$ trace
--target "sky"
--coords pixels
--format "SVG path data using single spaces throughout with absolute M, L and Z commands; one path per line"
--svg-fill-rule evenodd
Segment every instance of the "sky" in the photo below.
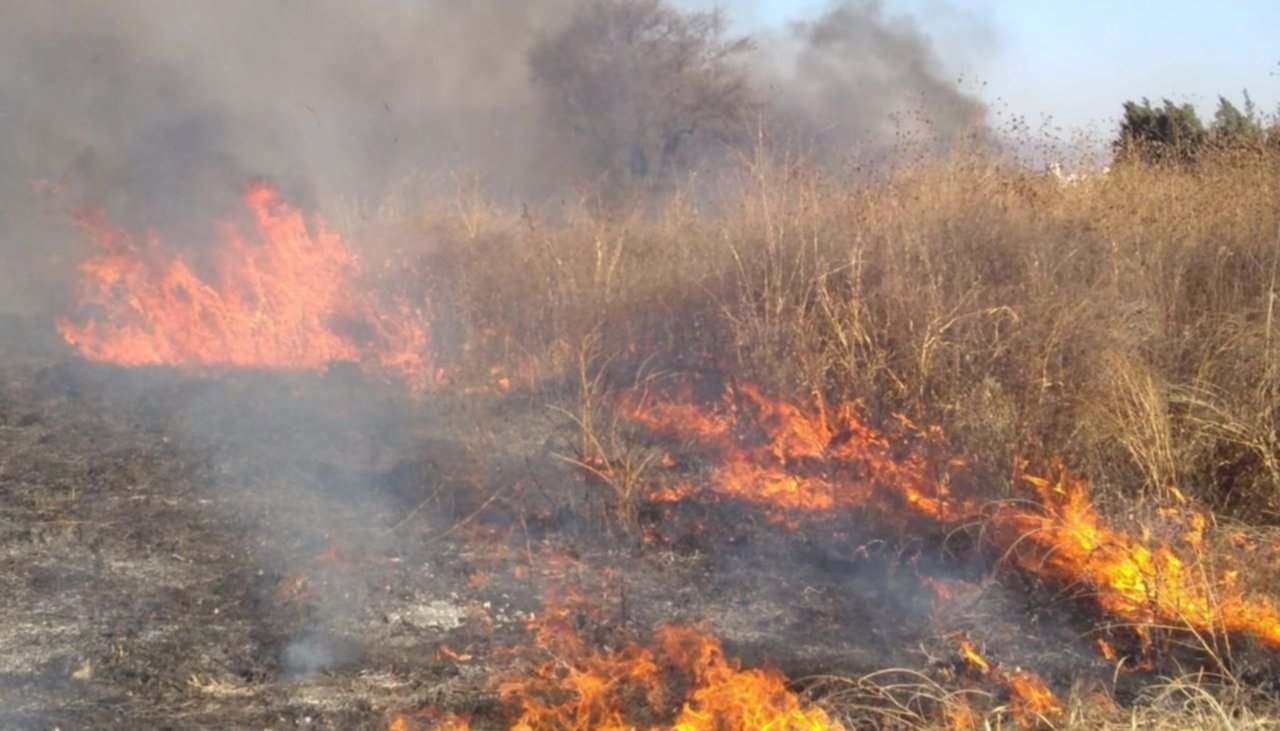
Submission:
M 1240 105 L 1245 87 L 1263 112 L 1274 113 L 1280 103 L 1280 47 L 1276 33 L 1280 26 L 1280 0 L 1233 0 L 1218 3 L 1184 0 L 883 0 L 887 15 L 912 15 L 921 29 L 932 36 L 948 70 L 965 78 L 964 85 L 979 94 L 998 114 L 1022 116 L 1036 128 L 1046 123 L 1066 129 L 1114 130 L 1124 100 L 1146 98 L 1193 102 L 1206 120 L 1212 117 L 1220 93 Z M 829 0 L 677 0 L 687 7 L 724 6 L 742 31 L 782 26 L 789 20 L 813 16 L 829 4 Z

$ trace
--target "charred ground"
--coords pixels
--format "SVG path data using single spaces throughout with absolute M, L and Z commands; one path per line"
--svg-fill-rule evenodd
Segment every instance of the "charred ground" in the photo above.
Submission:
M 563 438 L 536 399 L 493 392 L 406 399 L 404 387 L 342 367 L 318 374 L 236 373 L 199 374 L 87 364 L 52 344 L 6 347 L 0 382 L 0 425 L 7 443 L 2 479 L 5 616 L 1 628 L 6 728 L 234 728 L 249 727 L 385 728 L 394 715 L 432 709 L 466 714 L 477 728 L 504 728 L 512 711 L 498 699 L 495 682 L 510 674 L 513 650 L 529 643 L 528 620 L 543 611 L 547 593 L 574 590 L 600 608 L 579 620 L 581 631 L 605 640 L 620 630 L 642 636 L 660 622 L 706 623 L 746 664 L 775 664 L 793 678 L 852 678 L 891 668 L 915 669 L 942 683 L 973 684 L 956 649 L 956 633 L 971 638 L 998 664 L 1036 668 L 1060 694 L 1106 691 L 1122 703 L 1136 698 L 1149 673 L 1121 677 L 1093 650 L 1091 613 L 1029 584 L 995 580 L 979 555 L 959 541 L 946 550 L 934 540 L 887 543 L 859 527 L 866 516 L 836 515 L 782 527 L 751 505 L 730 500 L 649 506 L 641 519 L 653 541 L 637 541 L 589 503 L 593 489 L 557 455 Z M 700 456 L 654 434 L 653 443 L 673 449 L 695 474 Z M 942 601 L 928 584 L 947 581 L 960 594 Z

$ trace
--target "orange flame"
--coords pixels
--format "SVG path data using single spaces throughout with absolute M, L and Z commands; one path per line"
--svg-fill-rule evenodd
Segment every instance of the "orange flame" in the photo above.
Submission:
M 388 731 L 469 731 L 471 727 L 470 719 L 456 714 L 438 712 L 429 710 L 413 714 L 399 714 L 392 719 L 388 726 Z
M 251 243 L 229 222 L 222 227 L 220 245 L 214 256 L 215 276 L 202 278 L 181 256 L 170 253 L 154 233 L 141 248 L 128 233 L 90 214 L 77 217 L 78 226 L 104 250 L 83 263 L 76 316 L 61 318 L 56 325 L 63 338 L 91 360 L 127 365 L 214 366 L 317 369 L 336 361 L 355 362 L 401 373 L 417 385 L 424 385 L 429 372 L 425 357 L 428 339 L 425 315 L 402 298 L 387 304 L 357 288 L 361 262 L 336 235 L 318 224 L 310 231 L 301 213 L 281 201 L 275 188 L 259 183 L 248 188 L 244 200 L 252 215 L 258 241 Z
M 952 494 L 949 470 L 961 463 L 934 458 L 908 444 L 898 444 L 860 419 L 852 403 L 829 409 L 821 398 L 808 410 L 766 396 L 751 385 L 730 389 L 720 404 L 702 407 L 687 396 L 661 402 L 630 395 L 619 403 L 623 412 L 644 425 L 698 443 L 718 456 L 709 489 L 765 506 L 775 518 L 790 522 L 799 514 L 825 514 L 837 508 L 874 507 L 882 524 L 924 519 L 945 528 L 983 517 L 977 500 Z M 1212 576 L 1195 563 L 1187 563 L 1170 547 L 1108 527 L 1091 502 L 1087 483 L 1065 475 L 1055 480 L 1023 474 L 1020 465 L 1017 480 L 1034 486 L 1041 505 L 1005 502 L 988 512 L 990 529 L 985 534 L 997 551 L 1025 571 L 1065 584 L 1091 586 L 1102 609 L 1133 620 L 1141 633 L 1151 623 L 1211 633 L 1250 633 L 1272 646 L 1280 646 L 1280 613 L 1268 602 L 1251 599 L 1236 584 L 1238 572 L 1230 568 Z M 1204 518 L 1192 512 L 1181 538 L 1199 555 L 1205 555 Z M 693 491 L 687 484 L 660 488 L 659 499 L 681 499 Z M 904 418 L 898 419 L 905 429 L 927 435 Z
M 552 604 L 537 622 L 537 645 L 550 659 L 538 664 L 530 673 L 506 678 L 499 685 L 499 695 L 521 714 L 511 728 L 520 730 L 621 731 L 638 727 L 661 728 L 660 718 L 675 716 L 668 727 L 677 731 L 715 731 L 733 729 L 768 729 L 776 731 L 822 731 L 842 728 L 819 708 L 805 708 L 778 671 L 765 668 L 745 669 L 725 655 L 719 640 L 694 627 L 667 625 L 656 628 L 652 643 L 644 644 L 623 637 L 612 650 L 596 650 L 573 628 L 582 611 Z M 682 697 L 670 697 L 673 688 L 686 688 Z
M 979 728 L 979 718 L 967 700 L 959 698 L 943 711 L 945 727 L 948 731 L 972 731 Z
M 1109 662 L 1116 662 L 1118 659 L 1118 655 L 1113 644 L 1102 638 L 1096 639 L 1096 645 L 1104 658 Z
M 1280 646 L 1280 613 L 1271 604 L 1249 598 L 1232 580 L 1233 574 L 1225 574 L 1223 580 L 1215 581 L 1197 567 L 1186 563 L 1168 545 L 1155 545 L 1106 526 L 1090 500 L 1088 484 L 1063 472 L 1055 479 L 1018 475 L 1037 490 L 1045 511 L 1007 508 L 996 513 L 993 523 L 1001 542 L 1009 547 L 1012 560 L 1024 569 L 1068 583 L 1094 587 L 1098 603 L 1108 611 L 1144 624 L 1157 623 L 1174 627 L 1188 627 L 1200 632 L 1251 633 L 1272 646 Z M 1200 545 L 1203 526 L 1193 520 L 1194 545 Z
M 666 655 L 688 670 L 694 679 L 692 691 L 673 727 L 678 731 L 715 731 L 719 729 L 761 729 L 818 731 L 838 727 L 821 709 L 803 708 L 797 696 L 789 690 L 782 675 L 771 669 L 741 669 L 738 664 L 725 656 L 719 641 L 692 628 L 665 626 L 658 629 L 658 640 Z
M 861 420 L 853 404 L 845 403 L 830 414 L 820 398 L 811 411 L 766 396 L 749 383 L 727 392 L 719 408 L 707 409 L 687 399 L 653 402 L 632 396 L 623 399 L 620 408 L 633 419 L 649 427 L 703 444 L 721 455 L 710 488 L 719 493 L 764 505 L 785 519 L 791 512 L 819 513 L 871 503 L 879 488 L 884 488 L 914 516 L 947 523 L 972 510 L 972 505 L 954 500 L 945 474 L 940 474 L 918 453 L 895 456 L 891 440 Z M 686 488 L 669 488 L 660 495 L 677 499 L 688 493 Z
M 960 653 L 970 673 L 977 676 L 994 679 L 1007 686 L 1010 698 L 1009 710 L 1013 718 L 1022 726 L 1038 726 L 1044 720 L 1062 716 L 1066 711 L 1056 696 L 1039 675 L 1031 671 L 1018 668 L 1008 669 L 992 664 L 966 638 L 959 641 Z M 976 728 L 978 719 L 969 703 L 961 699 L 960 703 L 946 712 L 947 728 L 954 730 Z
M 1025 670 L 1015 670 L 1005 674 L 1004 678 L 1010 690 L 1014 717 L 1024 722 L 1031 722 L 1037 719 L 1058 717 L 1064 714 L 1065 710 L 1057 698 L 1040 677 L 1033 672 Z

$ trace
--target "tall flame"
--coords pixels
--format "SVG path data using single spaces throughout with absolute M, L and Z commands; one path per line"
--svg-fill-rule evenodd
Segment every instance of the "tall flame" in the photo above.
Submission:
M 386 303 L 358 286 L 362 263 L 337 235 L 318 224 L 310 229 L 300 212 L 286 204 L 272 186 L 257 183 L 248 188 L 243 200 L 252 216 L 257 241 L 248 241 L 232 223 L 222 224 L 220 244 L 213 257 L 213 276 L 202 276 L 181 256 L 171 252 L 155 234 L 148 235 L 145 246 L 98 215 L 78 215 L 77 225 L 103 250 L 82 264 L 76 315 L 58 320 L 58 332 L 88 359 L 125 365 L 213 366 L 316 369 L 336 361 L 355 362 L 401 373 L 420 386 L 430 375 L 425 356 L 428 337 L 425 315 L 402 298 Z

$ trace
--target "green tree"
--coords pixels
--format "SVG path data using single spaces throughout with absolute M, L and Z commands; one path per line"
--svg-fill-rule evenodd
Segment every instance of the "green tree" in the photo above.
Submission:
M 1264 141 L 1265 132 L 1252 100 L 1246 91 L 1244 96 L 1246 110 L 1242 111 L 1225 97 L 1219 96 L 1219 106 L 1216 113 L 1211 133 L 1213 142 L 1218 146 L 1231 148 L 1248 147 L 1257 147 Z
M 1140 104 L 1132 101 L 1125 102 L 1120 134 L 1114 145 L 1116 149 L 1118 160 L 1149 162 L 1169 160 L 1186 161 L 1194 160 L 1210 137 L 1191 103 L 1178 105 L 1166 98 L 1161 106 L 1153 106 L 1149 100 L 1144 98 Z

